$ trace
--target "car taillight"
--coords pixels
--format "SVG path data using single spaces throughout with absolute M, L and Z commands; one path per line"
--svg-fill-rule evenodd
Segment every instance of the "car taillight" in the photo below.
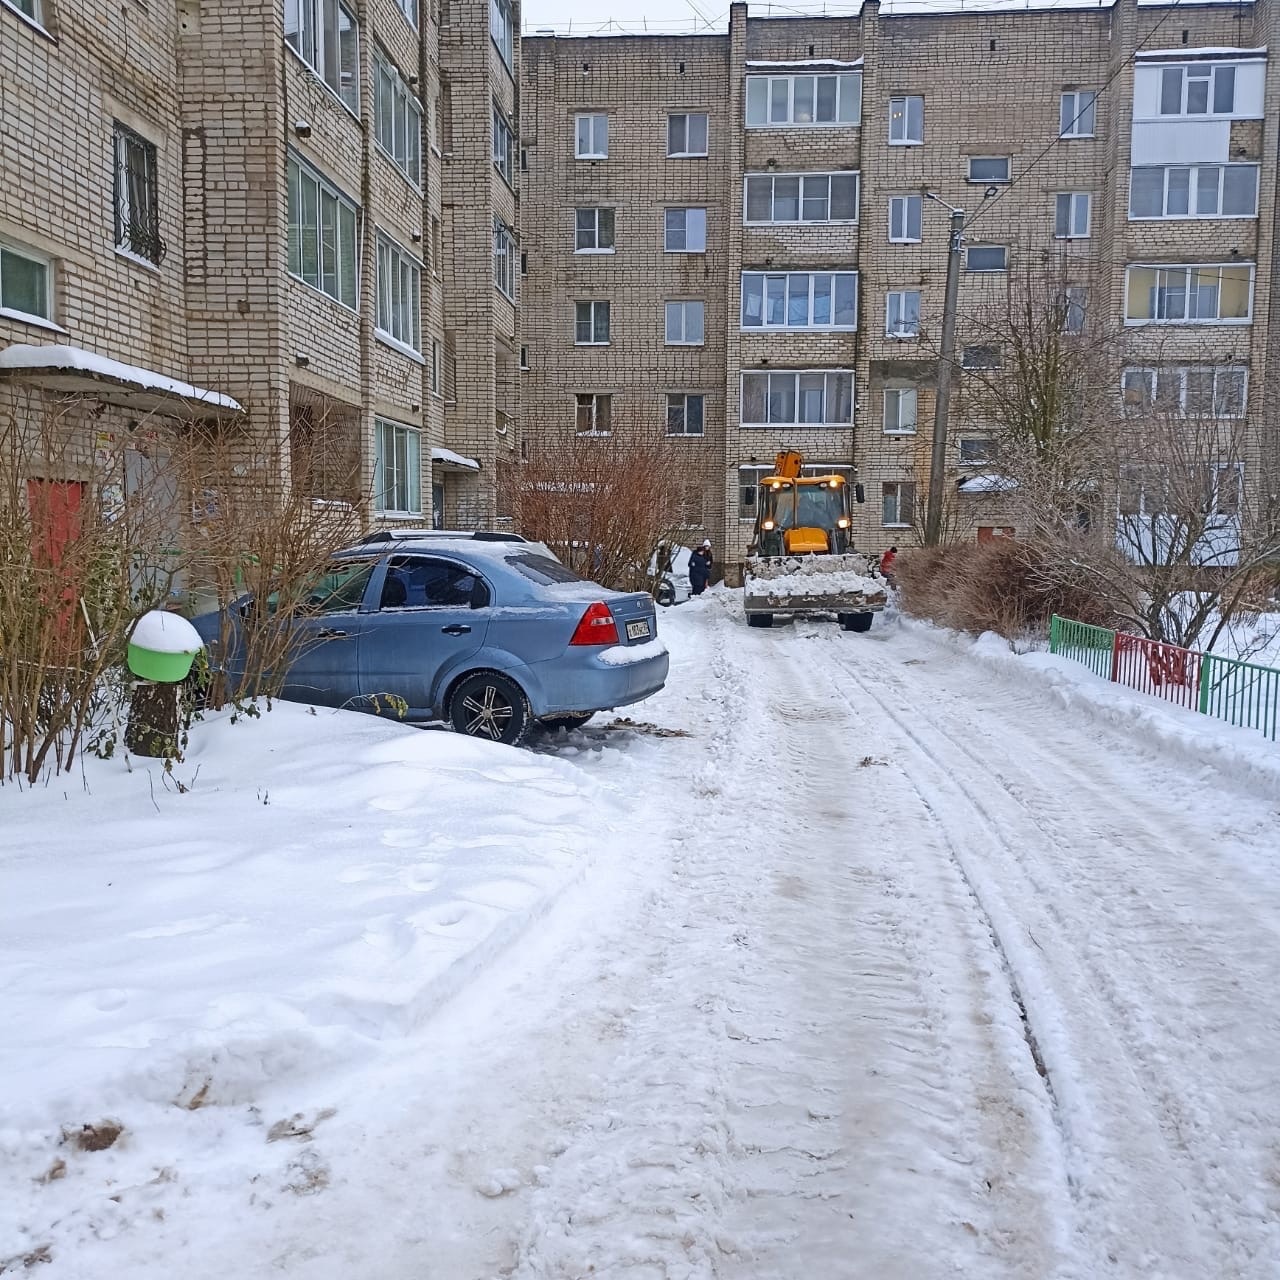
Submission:
M 608 606 L 601 601 L 589 606 L 579 623 L 570 642 L 573 646 L 594 645 L 615 645 L 619 643 L 619 635 L 616 623 Z

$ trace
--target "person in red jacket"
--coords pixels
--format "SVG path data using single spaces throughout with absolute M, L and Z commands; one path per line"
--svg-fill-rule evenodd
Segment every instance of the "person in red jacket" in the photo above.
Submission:
M 896 546 L 891 546 L 882 556 L 880 564 L 880 571 L 888 583 L 892 587 L 896 585 L 893 571 L 898 553 Z

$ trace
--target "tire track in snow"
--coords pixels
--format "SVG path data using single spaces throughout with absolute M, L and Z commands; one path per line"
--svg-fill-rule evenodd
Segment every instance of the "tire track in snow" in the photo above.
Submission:
M 883 642 L 868 644 L 855 661 L 837 659 L 862 696 L 878 706 L 905 750 L 921 762 L 913 771 L 924 801 L 951 816 L 967 809 L 989 840 L 962 839 L 956 852 L 995 922 L 1020 986 L 1032 993 L 1027 1016 L 1043 1042 L 1051 1078 L 1063 1100 L 1063 1123 L 1072 1151 L 1085 1233 L 1099 1269 L 1120 1267 L 1122 1274 L 1272 1278 L 1280 1268 L 1275 1142 L 1247 1142 L 1249 1133 L 1273 1130 L 1276 1036 L 1246 1026 L 1280 986 L 1275 950 L 1277 898 L 1274 882 L 1248 884 L 1251 868 L 1236 862 L 1247 892 L 1230 876 L 1209 876 L 1204 857 L 1219 844 L 1223 825 L 1206 790 L 1184 802 L 1134 797 L 1135 772 L 1115 768 L 1093 734 L 1080 725 L 1055 725 L 1052 756 L 1032 730 L 1054 719 L 1046 700 L 1015 696 L 1021 718 L 997 702 L 990 732 L 975 715 L 975 696 L 957 696 L 945 681 L 926 698 L 920 667 L 907 677 Z M 1265 827 L 1256 803 L 1242 797 L 1244 843 Z M 928 658 L 958 663 L 955 655 L 930 645 Z M 1171 790 L 1177 768 L 1158 762 Z
M 702 615 L 712 647 L 707 703 L 717 707 L 693 788 L 706 799 L 694 822 L 675 824 L 673 876 L 638 924 L 651 943 L 643 983 L 603 1092 L 604 1122 L 585 1121 L 531 1199 L 534 1223 L 515 1274 L 533 1276 L 825 1277 L 971 1275 L 1040 1278 L 1062 1272 L 1054 1229 L 1066 1192 L 1044 1169 L 1053 1139 L 1033 1073 L 1019 1062 L 1017 1021 L 1000 1002 L 999 964 L 960 881 L 938 876 L 937 834 L 922 814 L 891 848 L 869 819 L 905 787 L 892 772 L 859 764 L 853 710 L 832 707 L 825 678 L 791 659 L 783 633 L 759 637 L 734 617 L 708 610 Z

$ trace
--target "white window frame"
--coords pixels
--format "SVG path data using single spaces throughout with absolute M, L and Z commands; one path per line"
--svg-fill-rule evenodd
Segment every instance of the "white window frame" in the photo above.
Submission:
M 354 11 L 340 0 L 284 0 L 284 41 L 356 118 L 360 116 L 360 30 Z M 347 22 L 354 45 L 349 62 L 353 70 L 344 70 L 342 18 Z M 335 20 L 331 27 L 326 20 L 331 17 Z
M 1247 416 L 1249 391 L 1249 367 L 1244 365 L 1225 364 L 1221 365 L 1171 365 L 1129 366 L 1123 370 L 1121 380 L 1121 404 L 1126 415 L 1159 410 L 1163 407 L 1175 406 L 1178 416 L 1200 419 L 1241 420 Z M 1188 412 L 1186 403 L 1188 375 L 1213 376 L 1213 410 L 1207 413 Z M 1223 412 L 1221 408 L 1227 401 L 1219 386 L 1229 378 L 1238 378 L 1240 387 L 1239 411 L 1235 413 Z M 1148 385 L 1139 400 L 1132 400 L 1129 395 L 1129 381 L 1135 375 Z M 1165 386 L 1172 380 L 1177 389 L 1171 398 Z
M 1225 263 L 1185 263 L 1169 264 L 1131 263 L 1126 266 L 1124 299 L 1125 313 L 1124 323 L 1128 327 L 1170 324 L 1235 326 L 1252 324 L 1253 318 L 1254 292 L 1256 281 L 1256 265 L 1251 262 L 1229 262 Z M 1136 271 L 1152 271 L 1157 273 L 1155 284 L 1149 287 L 1158 294 L 1162 289 L 1174 296 L 1176 292 L 1169 283 L 1160 283 L 1179 272 L 1188 276 L 1182 290 L 1188 303 L 1192 295 L 1189 272 L 1218 272 L 1217 299 L 1219 313 L 1222 299 L 1221 276 L 1222 271 L 1243 268 L 1249 271 L 1248 292 L 1248 314 L 1242 317 L 1190 317 L 1184 316 L 1166 317 L 1131 317 L 1128 312 L 1131 284 L 1131 274 Z M 1159 306 L 1153 305 L 1152 310 L 1158 310 Z M 1184 311 L 1191 308 L 1184 304 Z
M 612 393 L 604 392 L 576 392 L 575 397 L 575 431 L 578 436 L 607 436 L 612 434 Z M 584 409 L 588 412 L 590 425 L 584 429 L 581 425 L 581 414 Z M 602 428 L 600 424 L 602 415 L 607 422 Z M 602 407 L 606 412 L 601 414 Z
M 599 160 L 608 158 L 609 115 L 605 112 L 584 112 L 575 114 L 574 120 L 575 140 L 575 158 L 581 160 Z M 583 132 L 584 124 L 586 128 L 586 136 L 584 140 Z
M 1216 62 L 1205 61 L 1180 64 L 1161 64 L 1158 97 L 1157 118 L 1161 120 L 1188 119 L 1230 119 L 1235 117 L 1236 76 L 1240 63 L 1228 61 Z M 1219 74 L 1230 71 L 1232 105 L 1225 111 L 1218 110 L 1216 104 Z M 1206 108 L 1203 112 L 1189 110 L 1192 83 L 1206 82 Z M 1171 73 L 1179 77 L 1179 110 L 1165 111 L 1166 91 Z
M 1096 89 L 1063 89 L 1060 99 L 1059 139 L 1083 139 L 1095 137 L 1098 93 Z
M 815 173 L 749 173 L 744 176 L 743 199 L 743 225 L 748 226 L 789 225 L 855 225 L 859 222 L 861 189 L 860 170 L 844 170 Z M 853 188 L 853 210 L 851 217 L 831 217 L 833 179 L 851 179 Z M 770 218 L 754 219 L 749 216 L 750 204 L 750 192 L 752 184 L 769 183 Z M 779 202 L 776 191 L 778 181 L 792 181 L 796 182 L 795 217 L 777 217 L 776 210 Z M 828 215 L 824 218 L 813 218 L 805 216 L 806 203 L 812 207 L 820 203 L 825 204 Z
M 23 5 L 23 0 L 0 0 L 5 5 L 13 10 L 23 19 L 46 34 L 42 8 L 42 0 L 25 0 L 32 7 L 29 13 Z
M 669 114 L 667 118 L 667 158 L 706 158 L 709 153 L 709 112 L 678 112 Z M 694 120 L 701 120 L 703 139 L 701 150 L 689 147 L 691 129 L 690 122 Z M 678 120 L 684 121 L 685 149 L 673 149 L 672 140 L 673 124 Z
M 519 257 L 517 245 L 513 231 L 496 215 L 493 220 L 494 232 L 494 283 L 497 290 L 514 303 L 517 298 L 517 285 Z
M 422 471 L 421 429 L 379 416 L 375 418 L 375 447 L 374 472 L 375 509 L 379 514 L 400 515 L 422 515 L 421 489 Z M 403 469 L 400 464 L 396 442 L 404 440 Z M 388 440 L 392 446 L 390 452 L 392 467 L 388 477 Z M 391 502 L 384 500 L 390 490 Z
M 3 291 L 3 261 L 0 257 L 0 315 L 43 327 L 58 328 L 54 319 L 54 262 L 52 258 L 6 237 L 0 237 L 0 254 L 16 258 L 41 268 L 43 273 L 44 312 L 32 312 L 5 305 Z
M 1055 192 L 1054 227 L 1054 238 L 1064 240 L 1087 239 L 1091 238 L 1091 219 L 1092 207 L 1091 192 L 1082 191 Z M 1079 230 L 1081 206 L 1083 209 L 1083 230 Z
M 882 482 L 881 489 L 882 506 L 881 511 L 882 528 L 911 528 L 914 524 L 914 510 L 916 485 L 914 480 Z M 894 520 L 886 519 L 890 490 L 893 490 Z M 907 519 L 902 519 L 904 500 L 908 506 Z
M 853 426 L 854 412 L 855 375 L 853 368 L 810 368 L 781 370 L 761 369 L 743 369 L 740 373 L 739 424 L 745 429 L 767 429 L 780 426 L 796 429 L 821 428 L 848 428 Z M 792 380 L 791 397 L 793 417 L 789 419 L 779 418 L 764 422 L 747 421 L 745 415 L 747 379 L 762 377 L 766 379 L 764 403 L 766 417 L 770 415 L 774 380 Z M 802 396 L 812 394 L 814 388 L 802 388 L 802 379 L 812 379 L 819 376 L 823 378 L 822 395 L 822 420 L 801 420 Z M 840 379 L 847 379 L 847 391 L 849 414 L 848 419 L 830 420 L 829 406 L 834 398 L 838 402 L 841 394 Z
M 395 0 L 396 5 L 412 29 L 417 32 L 419 26 L 419 0 Z
M 490 34 L 492 42 L 498 50 L 506 67 L 510 72 L 514 67 L 514 19 L 509 0 L 490 0 Z
M 888 236 L 890 243 L 920 243 L 922 239 L 923 205 L 923 196 L 916 194 L 890 195 L 889 203 Z M 917 234 L 911 236 L 913 211 L 915 216 L 915 229 Z
M 969 156 L 967 170 L 967 182 L 972 184 L 985 185 L 1008 185 L 1011 181 L 1011 157 L 1007 155 Z M 1004 167 L 1003 176 L 989 177 L 974 176 L 974 164 L 991 163 L 1002 163 Z
M 706 253 L 707 227 L 707 210 L 705 206 L 672 206 L 664 209 L 664 252 L 675 254 L 702 254 Z M 688 247 L 690 232 L 688 214 L 701 214 L 701 246 Z M 673 214 L 684 214 L 678 234 L 684 241 L 683 247 L 672 247 L 673 228 L 671 219 Z M 694 218 L 695 224 L 700 220 Z
M 361 225 L 359 206 L 296 154 L 290 151 L 287 163 L 287 204 L 293 203 L 296 195 L 296 207 L 290 211 L 298 214 L 296 223 L 287 215 L 290 232 L 297 226 L 297 247 L 296 262 L 292 243 L 288 247 L 289 273 L 296 279 L 353 311 L 358 310 L 360 295 Z M 304 241 L 309 229 L 304 224 L 304 187 L 316 191 L 314 236 L 316 244 L 316 280 L 308 279 L 304 272 L 305 264 Z M 324 258 L 323 203 L 326 197 L 334 203 L 336 233 L 334 240 L 339 259 L 332 272 L 326 271 Z M 352 297 L 342 297 L 343 265 L 342 245 L 344 216 L 351 233 L 351 242 L 348 248 L 351 258 Z M 329 274 L 335 278 L 335 291 L 325 288 L 324 280 Z
M 376 285 L 375 334 L 384 342 L 421 359 L 421 280 L 423 269 L 421 262 L 384 233 L 377 232 L 375 259 L 376 265 L 375 281 Z
M 616 209 L 611 206 L 578 206 L 574 212 L 574 254 L 615 254 L 616 224 Z M 586 229 L 579 225 L 579 215 L 588 212 L 594 214 L 592 230 L 595 245 L 583 247 L 578 244 L 579 237 Z M 609 213 L 611 243 L 606 247 L 600 246 L 601 232 L 601 213 Z
M 1217 164 L 1132 166 L 1130 173 L 1128 220 L 1139 221 L 1215 219 L 1234 220 L 1257 219 L 1261 165 L 1254 162 L 1226 162 Z M 1193 211 L 1200 188 L 1200 170 L 1218 169 L 1217 198 L 1218 211 L 1222 210 L 1228 169 L 1252 169 L 1254 173 L 1254 199 L 1252 213 L 1199 212 Z M 1162 173 L 1161 214 L 1136 214 L 1133 209 L 1135 179 L 1138 171 L 1158 171 Z M 1187 213 L 1169 213 L 1170 174 L 1181 170 L 1187 171 Z
M 915 339 L 919 338 L 922 294 L 917 288 L 908 290 L 889 290 L 886 295 L 886 308 L 885 331 L 886 337 L 898 339 Z M 893 318 L 895 313 L 901 318 L 909 313 L 910 307 L 906 300 L 915 297 L 915 326 L 910 329 L 901 324 L 893 328 Z M 895 299 L 899 300 L 895 306 Z
M 924 97 L 920 95 L 898 95 L 890 98 L 888 110 L 889 132 L 888 143 L 892 146 L 916 146 L 923 145 L 924 137 Z M 920 104 L 916 110 L 916 120 L 912 119 L 913 103 Z M 918 125 L 918 129 L 913 133 L 913 124 Z
M 515 185 L 515 133 L 497 101 L 492 102 L 492 157 L 494 166 L 507 184 L 514 189 Z
M 965 270 L 970 274 L 1001 274 L 1008 271 L 1008 250 L 1006 246 L 985 244 L 965 245 Z M 999 252 L 1002 256 L 1000 266 L 972 266 L 974 252 Z
M 918 389 L 913 387 L 904 388 L 885 388 L 882 393 L 883 411 L 883 434 L 890 436 L 913 436 L 917 434 L 918 424 Z
M 745 124 L 747 129 L 780 128 L 852 128 L 861 125 L 862 71 L 833 70 L 812 73 L 771 75 L 751 74 L 746 76 L 745 107 Z M 819 92 L 818 80 L 835 80 L 835 116 L 831 119 L 816 120 Z M 802 112 L 808 102 L 811 119 L 797 119 L 797 98 Z M 797 95 L 797 82 L 804 82 L 808 86 Z
M 689 299 L 691 300 L 667 300 L 664 305 L 664 338 L 666 346 L 691 346 L 700 347 L 705 345 L 705 304 L 703 300 Z M 698 326 L 700 335 L 696 339 L 687 337 L 690 328 L 688 308 L 697 308 L 699 320 Z M 673 327 L 681 336 L 672 338 L 673 326 L 672 322 L 673 316 L 678 316 L 678 324 Z
M 992 466 L 995 461 L 995 441 L 988 436 L 962 436 L 957 438 L 957 464 L 962 467 Z M 976 445 L 986 446 L 987 450 L 985 456 L 976 458 L 965 456 L 965 445 Z
M 740 285 L 740 327 L 743 332 L 780 331 L 852 332 L 857 329 L 858 299 L 858 271 L 850 269 L 826 271 L 742 271 Z M 827 278 L 830 314 L 835 318 L 837 280 L 851 281 L 853 293 L 853 317 L 849 324 L 830 323 L 823 324 L 813 323 L 814 304 L 820 278 Z M 749 323 L 747 316 L 748 296 L 754 289 L 759 281 L 760 323 Z M 798 325 L 791 322 L 793 297 L 803 298 L 806 308 L 806 322 Z M 770 322 L 769 304 L 780 285 L 783 322 Z
M 666 434 L 668 438 L 699 439 L 705 437 L 706 392 L 671 391 L 666 394 Z M 689 403 L 692 399 L 697 401 L 699 409 L 697 430 L 689 430 Z M 672 429 L 672 409 L 677 407 L 684 429 L 676 431 Z
M 579 346 L 605 346 L 610 344 L 610 301 L 601 299 L 574 300 L 574 345 Z M 584 332 L 589 336 L 583 337 Z
M 375 49 L 374 63 L 375 111 L 374 141 L 377 147 L 416 189 L 421 189 L 422 174 L 421 157 L 422 109 L 417 96 L 400 74 L 398 69 L 381 49 Z

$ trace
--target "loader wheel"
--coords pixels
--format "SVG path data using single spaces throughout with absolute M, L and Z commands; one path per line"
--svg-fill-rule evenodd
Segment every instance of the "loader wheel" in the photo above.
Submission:
M 773 623 L 773 613 L 753 613 L 747 615 L 747 620 L 748 626 L 766 628 L 772 627 Z
M 870 612 L 863 612 L 849 615 L 850 624 L 848 629 L 854 632 L 863 633 L 868 632 L 871 628 L 874 615 Z

